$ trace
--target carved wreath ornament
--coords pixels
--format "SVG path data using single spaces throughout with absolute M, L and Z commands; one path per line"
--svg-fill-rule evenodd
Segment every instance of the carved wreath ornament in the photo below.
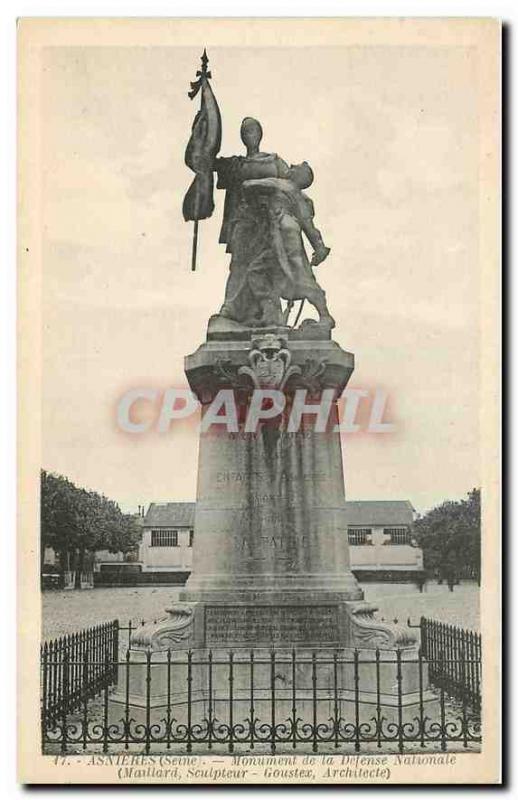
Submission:
M 252 348 L 248 356 L 249 366 L 242 366 L 238 371 L 239 375 L 248 376 L 252 382 L 254 388 L 263 389 L 268 388 L 282 391 L 291 376 L 302 373 L 300 367 L 291 365 L 292 356 L 284 340 L 273 334 L 266 334 L 260 338 L 252 340 Z
M 245 389 L 248 384 L 257 389 L 273 389 L 282 391 L 290 380 L 296 377 L 299 385 L 307 388 L 312 392 L 318 391 L 320 384 L 320 379 L 324 373 L 326 365 L 325 360 L 319 361 L 312 359 L 307 359 L 302 367 L 292 364 L 292 356 L 285 339 L 274 334 L 268 333 L 256 338 L 252 339 L 250 351 L 248 355 L 248 365 L 241 366 L 236 372 L 232 370 L 230 361 L 220 362 L 218 366 L 220 376 L 228 383 L 236 388 Z

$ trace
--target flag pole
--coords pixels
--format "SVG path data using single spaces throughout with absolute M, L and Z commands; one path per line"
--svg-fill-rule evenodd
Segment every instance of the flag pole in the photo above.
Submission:
M 197 249 L 198 237 L 198 220 L 194 220 L 194 224 L 193 239 L 192 256 L 191 271 L 195 272 L 196 268 Z

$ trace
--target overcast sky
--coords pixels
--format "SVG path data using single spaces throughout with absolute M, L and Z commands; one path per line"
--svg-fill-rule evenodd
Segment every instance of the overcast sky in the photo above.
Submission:
M 421 511 L 446 498 L 458 498 L 480 483 L 478 420 L 479 397 L 478 130 L 478 77 L 474 49 L 459 47 L 210 48 L 213 87 L 223 115 L 222 155 L 242 153 L 238 130 L 243 116 L 258 116 L 264 127 L 263 151 L 276 152 L 291 164 L 308 159 L 316 176 L 309 193 L 316 207 L 316 223 L 333 253 L 317 272 L 337 322 L 334 339 L 357 359 L 350 387 L 387 390 L 390 399 L 386 419 L 397 424 L 394 435 L 349 435 L 343 444 L 348 499 L 408 499 Z M 184 386 L 183 357 L 203 343 L 208 317 L 221 306 L 229 259 L 217 241 L 224 195 L 217 191 L 214 218 L 201 223 L 197 273 L 190 273 L 192 225 L 182 222 L 181 203 L 192 176 L 182 161 L 198 99 L 191 103 L 186 94 L 199 62 L 199 48 L 57 47 L 44 50 L 41 97 L 43 173 L 43 466 L 113 498 L 128 510 L 152 501 L 196 499 L 197 431 L 195 423 L 176 425 L 169 434 L 128 435 L 116 427 L 115 404 L 128 388 Z

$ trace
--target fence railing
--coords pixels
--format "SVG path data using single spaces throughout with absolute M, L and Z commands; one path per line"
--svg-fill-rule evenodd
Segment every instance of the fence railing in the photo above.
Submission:
M 301 652 L 295 650 L 175 651 L 158 652 L 127 650 L 125 657 L 109 660 L 108 648 L 104 649 L 105 660 L 73 659 L 65 648 L 60 657 L 43 651 L 42 674 L 60 674 L 65 688 L 75 686 L 75 695 L 62 689 L 59 710 L 54 701 L 52 714 L 48 710 L 48 699 L 43 699 L 42 738 L 44 752 L 80 752 L 89 750 L 146 752 L 232 752 L 249 750 L 279 752 L 368 752 L 445 751 L 452 745 L 458 748 L 477 747 L 481 741 L 480 717 L 469 705 L 465 694 L 460 707 L 451 705 L 444 681 L 433 691 L 429 691 L 427 676 L 435 668 L 440 675 L 445 669 L 440 656 L 432 662 L 422 652 L 326 649 Z M 74 684 L 73 674 L 88 674 L 89 669 L 103 676 L 95 687 L 100 696 L 94 699 L 92 684 Z M 114 690 L 115 669 L 119 680 Z
M 42 645 L 40 653 L 41 667 L 41 712 L 43 725 L 52 725 L 59 719 L 75 711 L 86 700 L 92 699 L 104 689 L 117 681 L 117 663 L 119 656 L 119 622 L 115 620 L 46 642 Z
M 421 617 L 420 623 L 421 635 L 421 649 L 423 656 L 429 662 L 429 679 L 432 684 L 445 690 L 449 695 L 466 702 L 476 711 L 481 711 L 481 659 L 482 655 L 481 634 L 427 618 Z

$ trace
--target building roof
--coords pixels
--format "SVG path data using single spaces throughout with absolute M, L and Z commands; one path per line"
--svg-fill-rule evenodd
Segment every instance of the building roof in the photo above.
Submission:
M 348 525 L 367 526 L 387 526 L 410 525 L 413 521 L 414 509 L 410 501 L 385 501 L 349 501 L 345 503 L 347 515 L 347 521 Z M 193 527 L 196 503 L 192 502 L 166 502 L 164 503 L 151 503 L 143 521 L 144 527 Z
M 410 525 L 413 521 L 415 510 L 409 500 L 402 501 L 346 501 L 347 521 L 348 525 L 367 526 L 387 526 Z
M 195 502 L 167 502 L 165 503 L 151 503 L 144 518 L 144 527 L 194 527 Z

